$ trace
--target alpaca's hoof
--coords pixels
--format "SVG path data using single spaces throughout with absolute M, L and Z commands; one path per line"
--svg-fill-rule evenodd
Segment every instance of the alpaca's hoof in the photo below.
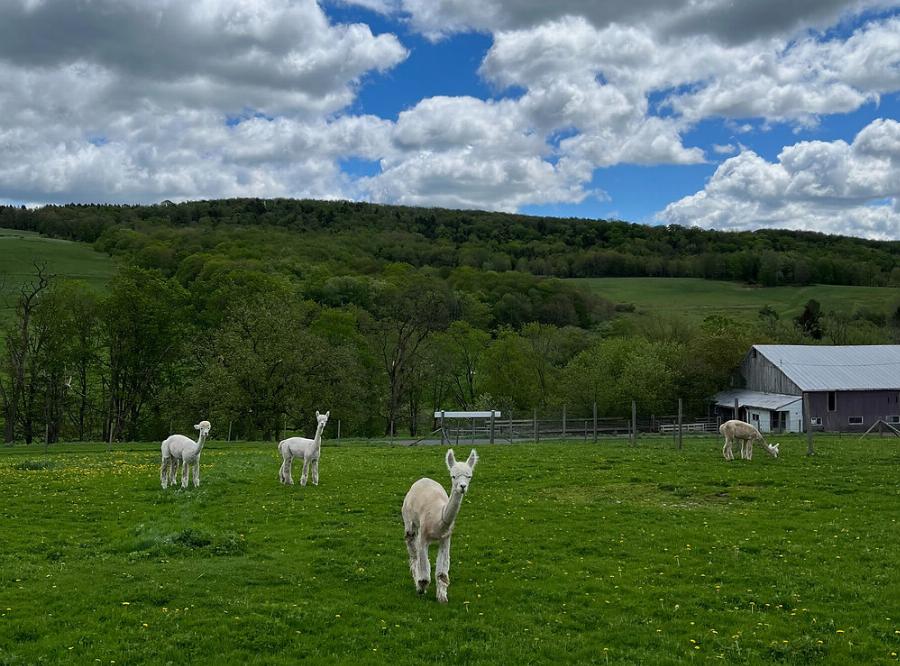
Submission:
M 417 591 L 419 595 L 424 595 L 427 589 L 429 582 L 428 580 L 419 580 L 417 583 Z
M 446 594 L 440 595 L 442 594 L 438 594 L 437 597 L 437 601 L 444 604 L 448 603 L 448 598 Z

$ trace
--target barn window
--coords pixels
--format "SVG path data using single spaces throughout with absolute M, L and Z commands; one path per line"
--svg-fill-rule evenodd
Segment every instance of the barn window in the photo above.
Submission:
M 836 411 L 836 391 L 829 391 L 827 395 L 827 403 L 828 403 L 827 407 L 828 411 Z
M 810 420 L 810 424 L 814 426 L 821 426 L 822 424 L 822 418 L 818 416 L 812 416 Z
M 888 424 L 900 424 L 900 415 L 889 415 L 886 419 Z
M 862 416 L 850 416 L 852 417 L 848 417 L 848 424 L 853 425 L 862 425 L 864 421 Z
M 756 359 L 757 357 L 757 351 L 754 347 L 751 352 L 751 354 L 752 358 Z

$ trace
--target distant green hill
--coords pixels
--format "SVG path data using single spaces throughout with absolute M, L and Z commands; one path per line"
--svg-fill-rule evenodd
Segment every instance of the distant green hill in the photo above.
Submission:
M 699 320 L 710 314 L 723 314 L 739 320 L 755 319 L 760 309 L 767 305 L 771 307 L 783 318 L 797 316 L 808 300 L 815 299 L 821 304 L 823 311 L 836 310 L 851 313 L 862 308 L 887 314 L 900 303 L 900 289 L 893 287 L 872 287 L 829 285 L 816 285 L 785 287 L 761 287 L 731 282 L 707 280 L 698 278 L 588 278 L 570 280 L 570 282 L 588 287 L 597 294 L 617 304 L 633 304 L 639 314 L 659 313 L 669 315 L 682 315 L 688 319 Z
M 96 251 L 88 244 L 43 237 L 33 232 L 11 230 L 0 228 L 0 325 L 5 324 L 13 314 L 15 298 L 21 286 L 34 277 L 34 263 L 45 263 L 49 273 L 62 277 L 83 281 L 95 289 L 103 290 L 115 269 L 115 264 L 109 256 Z

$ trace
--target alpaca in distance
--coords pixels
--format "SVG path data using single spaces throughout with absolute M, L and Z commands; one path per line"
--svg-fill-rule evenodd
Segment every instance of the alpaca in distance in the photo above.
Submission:
M 328 421 L 330 414 L 330 410 L 323 414 L 316 410 L 317 429 L 314 438 L 292 437 L 279 442 L 278 448 L 282 458 L 282 462 L 279 472 L 279 478 L 282 484 L 293 485 L 292 470 L 292 458 L 303 458 L 303 468 L 300 483 L 302 487 L 306 485 L 308 472 L 311 468 L 312 483 L 317 486 L 319 481 L 318 466 L 320 455 L 322 433 Z
M 732 446 L 735 440 L 741 440 L 741 455 L 742 459 L 752 460 L 753 441 L 759 441 L 770 455 L 777 459 L 779 452 L 779 444 L 770 445 L 766 443 L 762 435 L 757 428 L 745 422 L 738 420 L 729 420 L 722 424 L 719 429 L 721 434 L 725 437 L 725 443 L 723 447 L 723 455 L 726 460 L 734 460 Z
M 446 455 L 446 464 L 451 476 L 452 486 L 449 497 L 441 484 L 429 478 L 421 478 L 413 484 L 405 497 L 402 507 L 402 513 L 411 574 L 418 593 L 424 594 L 431 579 L 431 572 L 428 551 L 430 544 L 439 542 L 435 566 L 436 572 L 436 595 L 439 602 L 446 603 L 449 578 L 451 537 L 462 500 L 469 486 L 478 457 L 474 448 L 465 462 L 456 462 L 452 448 Z
M 182 488 L 188 488 L 190 467 L 193 467 L 193 478 L 195 487 L 200 486 L 199 463 L 200 455 L 211 428 L 211 422 L 204 420 L 194 426 L 199 432 L 199 436 L 196 442 L 185 436 L 178 434 L 172 435 L 162 442 L 161 449 L 162 459 L 160 471 L 160 480 L 162 488 L 166 489 L 168 485 L 175 485 L 179 461 L 182 466 Z

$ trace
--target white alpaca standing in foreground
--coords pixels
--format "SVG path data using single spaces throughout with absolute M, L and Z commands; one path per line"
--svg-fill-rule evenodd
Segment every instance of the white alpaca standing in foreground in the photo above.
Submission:
M 193 476 L 195 488 L 200 486 L 199 463 L 200 455 L 211 428 L 211 422 L 204 420 L 194 426 L 200 433 L 196 442 L 185 436 L 178 434 L 173 435 L 164 440 L 161 447 L 162 459 L 160 471 L 160 479 L 163 490 L 170 484 L 174 486 L 176 480 L 178 464 L 182 463 L 182 488 L 188 488 L 190 466 L 193 466 Z
M 317 426 L 315 437 L 311 439 L 300 437 L 294 437 L 286 439 L 280 442 L 278 447 L 283 459 L 279 472 L 279 478 L 282 484 L 293 485 L 292 472 L 292 461 L 294 457 L 303 458 L 303 468 L 300 482 L 301 486 L 305 486 L 307 482 L 307 473 L 311 465 L 312 484 L 317 486 L 319 478 L 318 473 L 318 466 L 321 444 L 321 436 L 330 415 L 330 410 L 323 414 L 316 411 Z
M 779 454 L 779 444 L 771 445 L 765 442 L 764 438 L 757 428 L 745 422 L 738 420 L 729 420 L 720 426 L 719 431 L 725 438 L 725 443 L 723 449 L 723 455 L 726 460 L 734 460 L 732 445 L 736 439 L 741 441 L 741 455 L 742 459 L 752 460 L 753 441 L 759 441 L 770 455 L 777 458 Z
M 430 544 L 436 541 L 440 542 L 436 559 L 436 595 L 439 602 L 446 603 L 449 583 L 450 551 L 451 536 L 463 497 L 470 483 L 478 457 L 474 448 L 465 464 L 456 462 L 452 448 L 446 455 L 446 463 L 451 475 L 452 487 L 450 497 L 438 482 L 428 478 L 421 478 L 413 484 L 405 497 L 402 507 L 402 513 L 411 574 L 419 594 L 424 594 L 431 579 L 430 565 L 428 551 Z

